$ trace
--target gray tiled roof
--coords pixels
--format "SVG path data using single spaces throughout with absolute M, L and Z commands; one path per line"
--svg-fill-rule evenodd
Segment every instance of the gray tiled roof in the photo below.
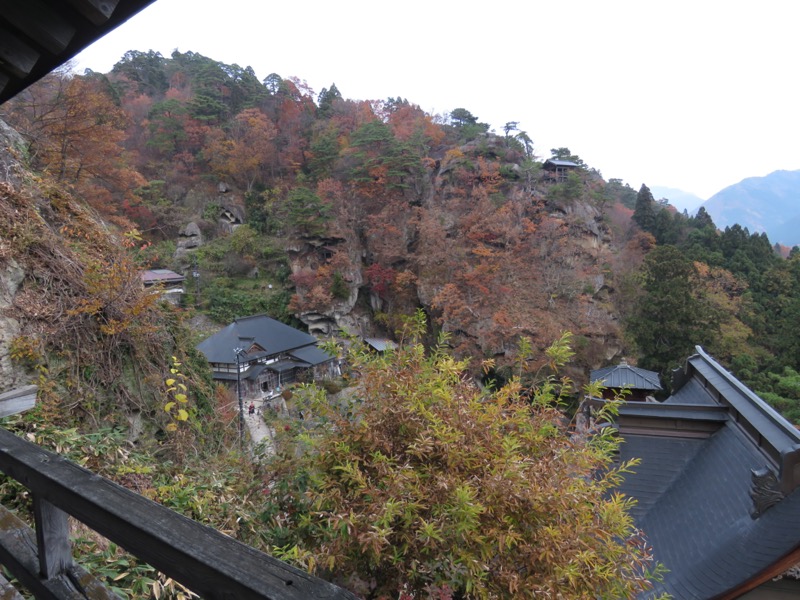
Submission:
M 592 371 L 590 377 L 590 382 L 600 381 L 604 387 L 615 388 L 621 388 L 628 387 L 633 389 L 646 390 L 661 390 L 658 373 L 636 367 L 631 366 L 624 362 L 618 365 Z
M 117 0 L 110 2 L 66 2 L 55 0 L 41 0 L 21 2 L 1 2 L 0 9 L 2 26 L 3 58 L 0 62 L 0 105 L 76 55 L 82 50 L 127 20 L 154 1 L 152 0 Z
M 670 570 L 656 590 L 669 592 L 674 598 L 713 598 L 743 583 L 793 550 L 800 541 L 800 494 L 798 490 L 755 520 L 750 517 L 754 505 L 749 495 L 751 478 L 750 470 L 764 467 L 763 457 L 735 424 L 728 424 L 708 440 L 687 442 L 695 447 L 693 452 L 677 452 L 672 458 L 663 453 L 663 439 L 654 445 L 659 451 L 638 449 L 643 457 L 642 473 L 644 481 L 658 481 L 657 468 L 671 467 L 666 489 L 658 489 L 658 493 L 641 493 L 642 484 L 632 477 L 625 492 L 643 498 L 640 514 L 635 515 L 637 526 L 643 530 L 653 546 L 655 557 Z
M 315 337 L 280 322 L 265 315 L 257 315 L 238 319 L 199 344 L 196 348 L 204 354 L 209 362 L 235 364 L 235 354 L 234 349 L 241 348 L 246 351 L 255 343 L 264 349 L 264 356 L 276 355 L 309 346 L 313 346 L 318 342 Z
M 162 283 L 167 284 L 184 282 L 186 277 L 168 269 L 154 269 L 143 271 L 140 275 L 142 280 L 145 285 L 152 285 Z
M 704 405 L 717 405 L 710 393 L 704 387 L 700 382 L 695 379 L 691 379 L 678 390 L 677 390 L 668 398 L 663 402 L 668 403 Z
M 550 165 L 568 167 L 579 167 L 579 165 L 572 161 L 557 159 L 548 159 L 544 162 L 545 166 Z
M 368 345 L 374 349 L 379 352 L 383 352 L 387 350 L 393 350 L 397 348 L 397 344 L 393 341 L 388 339 L 382 338 L 378 338 L 368 337 L 364 338 L 364 342 Z
M 655 429 L 650 422 L 637 433 L 622 433 L 621 459 L 640 457 L 641 463 L 622 485 L 620 491 L 637 499 L 639 504 L 632 512 L 637 526 L 645 532 L 657 558 L 669 571 L 653 593 L 668 592 L 675 598 L 713 598 L 735 589 L 778 562 L 800 545 L 800 487 L 789 489 L 783 499 L 756 518 L 751 517 L 754 508 L 751 471 L 767 466 L 784 481 L 780 461 L 798 450 L 800 437 L 794 428 L 698 348 L 698 354 L 688 359 L 684 381 L 669 400 L 650 412 L 650 418 L 672 423 L 693 414 L 705 414 L 697 405 L 713 405 L 728 419 L 716 419 L 716 426 L 700 435 L 697 430 Z M 642 423 L 643 408 L 638 406 L 639 412 L 632 412 L 633 425 Z M 620 411 L 620 430 L 624 425 L 625 415 Z
M 289 372 L 299 367 L 306 367 L 306 364 L 295 360 L 289 359 L 285 359 L 270 364 L 265 367 L 269 370 L 278 373 L 282 373 Z
M 656 437 L 640 435 L 626 435 L 620 451 L 620 458 L 626 460 L 636 457 L 643 461 L 634 468 L 635 475 L 626 477 L 620 491 L 637 499 L 637 504 L 632 511 L 633 517 L 638 521 L 647 514 L 652 507 L 657 504 L 666 491 L 679 479 L 687 465 L 704 446 L 708 440 L 670 437 Z
M 289 354 L 298 360 L 309 365 L 315 366 L 329 361 L 335 359 L 336 357 L 329 354 L 322 349 L 315 346 L 309 346 L 291 351 Z

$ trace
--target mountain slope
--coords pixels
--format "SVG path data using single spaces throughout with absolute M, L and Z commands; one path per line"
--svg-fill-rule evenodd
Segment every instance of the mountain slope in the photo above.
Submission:
M 780 170 L 763 177 L 746 178 L 737 184 L 727 187 L 710 198 L 703 206 L 713 219 L 718 228 L 722 229 L 737 223 L 753 232 L 766 232 L 771 241 L 791 246 L 800 244 L 800 230 L 797 226 L 800 222 L 800 170 L 794 171 Z

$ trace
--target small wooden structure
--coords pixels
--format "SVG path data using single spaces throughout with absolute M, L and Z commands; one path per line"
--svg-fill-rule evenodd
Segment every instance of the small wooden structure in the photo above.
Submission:
M 174 304 L 180 304 L 185 292 L 184 285 L 186 277 L 168 269 L 154 269 L 145 271 L 141 273 L 143 284 L 147 288 L 155 288 L 162 294 L 165 299 Z
M 590 375 L 590 382 L 600 382 L 603 386 L 603 399 L 612 399 L 618 396 L 623 390 L 627 390 L 624 399 L 630 401 L 645 401 L 654 394 L 662 390 L 657 372 L 647 370 L 632 366 L 623 358 L 618 365 L 592 371 Z
M 398 349 L 398 345 L 393 341 L 386 338 L 366 337 L 364 339 L 365 344 L 373 351 L 379 354 L 384 354 L 386 351 Z
M 544 179 L 552 183 L 562 183 L 566 181 L 569 172 L 580 169 L 580 165 L 574 162 L 570 161 L 555 159 L 548 159 L 543 163 Z

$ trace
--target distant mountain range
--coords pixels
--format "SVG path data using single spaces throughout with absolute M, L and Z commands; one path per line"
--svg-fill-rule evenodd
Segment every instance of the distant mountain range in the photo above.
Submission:
M 702 204 L 718 228 L 722 229 L 737 223 L 751 232 L 767 232 L 770 242 L 791 246 L 800 245 L 800 170 L 789 171 L 779 170 L 766 176 L 747 178 L 718 192 Z
M 678 209 L 679 212 L 687 211 L 692 216 L 705 200 L 691 193 L 679 189 L 660 186 L 653 186 L 650 189 L 655 200 L 667 199 L 671 205 Z

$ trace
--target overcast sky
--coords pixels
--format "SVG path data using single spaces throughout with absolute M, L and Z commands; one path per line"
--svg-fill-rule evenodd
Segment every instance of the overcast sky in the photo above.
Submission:
M 447 113 L 461 106 L 500 132 L 504 123 L 515 120 L 534 142 L 537 154 L 546 158 L 551 148 L 566 146 L 607 178 L 618 177 L 637 189 L 643 184 L 678 188 L 705 198 L 747 177 L 762 176 L 779 169 L 800 170 L 800 82 L 798 78 L 800 3 L 794 0 L 673 0 L 667 1 L 573 0 L 566 2 L 531 0 L 494 0 L 472 3 L 461 0 L 408 0 L 393 3 L 370 0 L 317 0 L 270 2 L 262 0 L 160 0 L 78 56 L 78 68 L 108 72 L 127 50 L 157 50 L 167 57 L 175 50 L 196 52 L 224 63 L 252 66 L 260 80 L 272 73 L 304 79 L 316 93 L 334 83 L 346 99 L 381 99 L 400 96 L 432 113 Z

